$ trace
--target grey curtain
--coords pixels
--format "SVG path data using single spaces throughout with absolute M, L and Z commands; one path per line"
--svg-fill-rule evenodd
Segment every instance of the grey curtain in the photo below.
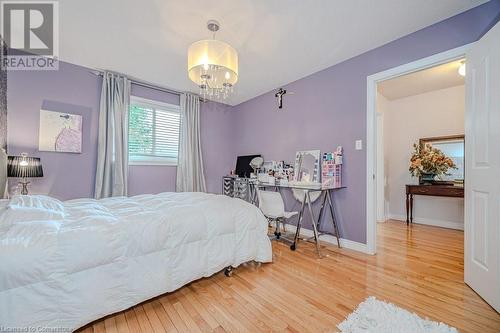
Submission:
M 180 98 L 181 114 L 181 129 L 180 133 L 176 188 L 178 192 L 206 192 L 206 186 L 203 166 L 201 144 L 200 121 L 200 102 L 198 96 L 190 94 L 182 94 Z
M 8 161 L 7 155 L 4 149 L 0 147 L 0 199 L 6 198 L 8 197 L 7 184 L 7 159 Z
M 0 199 L 7 197 L 7 157 L 6 153 L 7 149 L 7 81 L 7 72 L 4 68 L 0 68 Z M 7 48 L 4 42 L 0 39 L 0 51 L 3 57 L 7 55 Z
M 104 72 L 101 94 L 99 121 L 98 146 L 98 155 L 95 186 L 95 199 L 113 196 L 127 196 L 128 156 L 128 118 L 130 94 L 130 81 L 125 77 L 114 73 Z
M 2 67 L 1 65 L 0 70 L 0 149 L 2 148 L 7 152 L 7 129 L 8 131 L 7 122 L 7 70 Z M 7 47 L 0 37 L 0 51 L 2 56 L 7 56 Z

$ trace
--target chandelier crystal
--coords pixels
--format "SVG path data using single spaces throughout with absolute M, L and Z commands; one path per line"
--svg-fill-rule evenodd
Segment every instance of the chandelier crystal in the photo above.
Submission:
M 192 43 L 188 50 L 188 74 L 190 79 L 200 87 L 200 95 L 204 98 L 215 100 L 225 99 L 233 92 L 233 88 L 238 80 L 238 55 L 236 50 L 228 44 L 215 39 L 215 33 L 219 30 L 220 26 L 218 22 L 212 20 L 207 23 L 207 28 L 214 34 L 214 38 L 210 40 L 202 40 Z

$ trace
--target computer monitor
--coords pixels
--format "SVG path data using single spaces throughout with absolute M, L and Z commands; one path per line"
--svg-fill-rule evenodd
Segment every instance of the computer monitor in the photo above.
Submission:
M 259 155 L 254 155 L 238 156 L 237 159 L 236 168 L 235 172 L 238 177 L 249 178 L 251 173 L 254 171 L 250 165 L 251 160 L 256 157 L 261 157 L 260 153 Z

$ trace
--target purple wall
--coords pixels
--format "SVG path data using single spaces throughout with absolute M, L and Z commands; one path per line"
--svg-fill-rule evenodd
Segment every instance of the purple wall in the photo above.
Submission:
M 321 149 L 321 151 L 331 151 L 341 144 L 344 148 L 344 166 L 343 181 L 348 188 L 339 191 L 335 198 L 342 237 L 362 243 L 366 243 L 366 149 L 357 152 L 354 148 L 355 140 L 362 139 L 366 143 L 366 76 L 475 41 L 493 24 L 500 11 L 500 2 L 494 1 L 485 4 L 409 35 L 331 67 L 284 86 L 290 92 L 295 94 L 285 96 L 283 109 L 278 112 L 273 91 L 257 97 L 234 107 L 235 115 L 235 128 L 237 135 L 235 154 L 262 153 L 267 160 L 277 160 L 294 161 L 295 151 L 305 149 Z M 287 198 L 287 209 L 296 209 L 297 205 L 293 199 Z M 255 135 L 256 127 L 259 135 Z
M 58 71 L 9 71 L 7 96 L 8 110 L 8 150 L 11 155 L 19 154 L 24 151 L 33 156 L 41 157 L 45 177 L 38 179 L 32 179 L 31 189 L 33 193 L 43 193 L 64 199 L 93 196 L 96 164 L 98 117 L 101 81 L 99 77 L 90 73 L 87 68 L 60 62 Z M 39 112 L 43 105 L 52 110 L 83 115 L 83 142 L 81 154 L 45 152 L 38 152 Z
M 277 112 L 273 91 L 234 107 L 213 103 L 202 103 L 202 148 L 208 188 L 210 192 L 220 192 L 220 178 L 234 167 L 236 156 L 240 154 L 261 153 L 268 159 L 292 161 L 296 150 L 309 149 L 333 150 L 337 145 L 343 145 L 345 153 L 344 183 L 349 187 L 336 195 L 337 212 L 343 237 L 358 242 L 366 242 L 366 151 L 354 151 L 354 140 L 359 139 L 366 140 L 366 76 L 475 41 L 499 18 L 500 1 L 493 1 L 483 5 L 336 65 L 285 86 L 293 95 L 285 95 L 284 110 Z M 10 71 L 8 77 L 8 145 L 10 155 L 25 152 L 42 158 L 45 178 L 33 180 L 33 193 L 43 193 L 64 199 L 93 196 L 95 171 L 98 118 L 101 79 L 84 67 L 61 62 L 59 71 Z M 42 106 L 58 111 L 84 115 L 83 154 L 38 152 L 38 135 L 39 111 Z M 154 166 L 130 166 L 129 189 L 131 195 L 175 190 L 176 167 Z M 137 96 L 178 104 L 178 96 L 140 87 L 134 86 L 132 92 Z M 287 205 L 290 210 L 298 207 L 288 193 Z
M 220 193 L 221 187 L 221 179 L 233 166 L 231 144 L 232 132 L 230 108 L 229 106 L 217 103 L 210 102 L 208 103 L 201 103 L 201 132 L 202 148 L 207 186 L 208 192 Z M 175 191 L 176 185 L 176 167 L 172 166 L 143 166 L 131 165 L 129 168 L 129 195 L 133 195 L 145 193 L 158 193 L 166 191 Z M 132 86 L 132 95 L 136 96 L 178 105 L 179 103 L 179 96 L 158 91 L 138 86 Z
M 32 179 L 31 193 L 43 193 L 62 199 L 68 199 L 84 197 L 93 197 L 97 154 L 98 115 L 101 85 L 101 78 L 89 72 L 88 68 L 66 63 L 60 62 L 58 71 L 10 71 L 8 77 L 8 144 L 9 154 L 19 154 L 24 151 L 33 156 L 41 157 L 45 176 L 39 179 Z M 216 103 L 201 104 L 202 120 L 202 143 L 208 190 L 212 192 L 220 192 L 220 179 L 232 166 L 228 157 L 231 151 L 229 147 L 231 130 L 229 107 Z M 55 111 L 72 113 L 83 115 L 83 145 L 81 154 L 46 152 L 38 152 L 39 110 L 43 107 Z M 129 194 L 156 193 L 167 191 L 175 191 L 176 167 L 166 166 L 129 166 Z M 132 95 L 179 105 L 179 96 L 151 89 L 132 85 Z
M 221 193 L 221 180 L 223 176 L 228 174 L 231 169 L 235 169 L 236 157 L 234 153 L 234 142 L 236 137 L 234 130 L 234 114 L 230 106 L 217 103 L 201 103 L 201 122 L 202 124 L 201 133 L 203 161 L 207 186 L 207 191 L 215 193 Z

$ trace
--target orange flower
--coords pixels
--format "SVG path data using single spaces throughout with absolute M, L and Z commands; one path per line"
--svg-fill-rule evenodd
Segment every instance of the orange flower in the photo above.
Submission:
M 426 144 L 422 146 L 413 143 L 414 152 L 410 158 L 410 165 L 409 170 L 413 176 L 419 176 L 425 173 L 433 173 L 438 175 L 445 174 L 451 168 L 456 168 L 455 163 L 440 150 L 436 148 L 433 148 L 431 144 Z

